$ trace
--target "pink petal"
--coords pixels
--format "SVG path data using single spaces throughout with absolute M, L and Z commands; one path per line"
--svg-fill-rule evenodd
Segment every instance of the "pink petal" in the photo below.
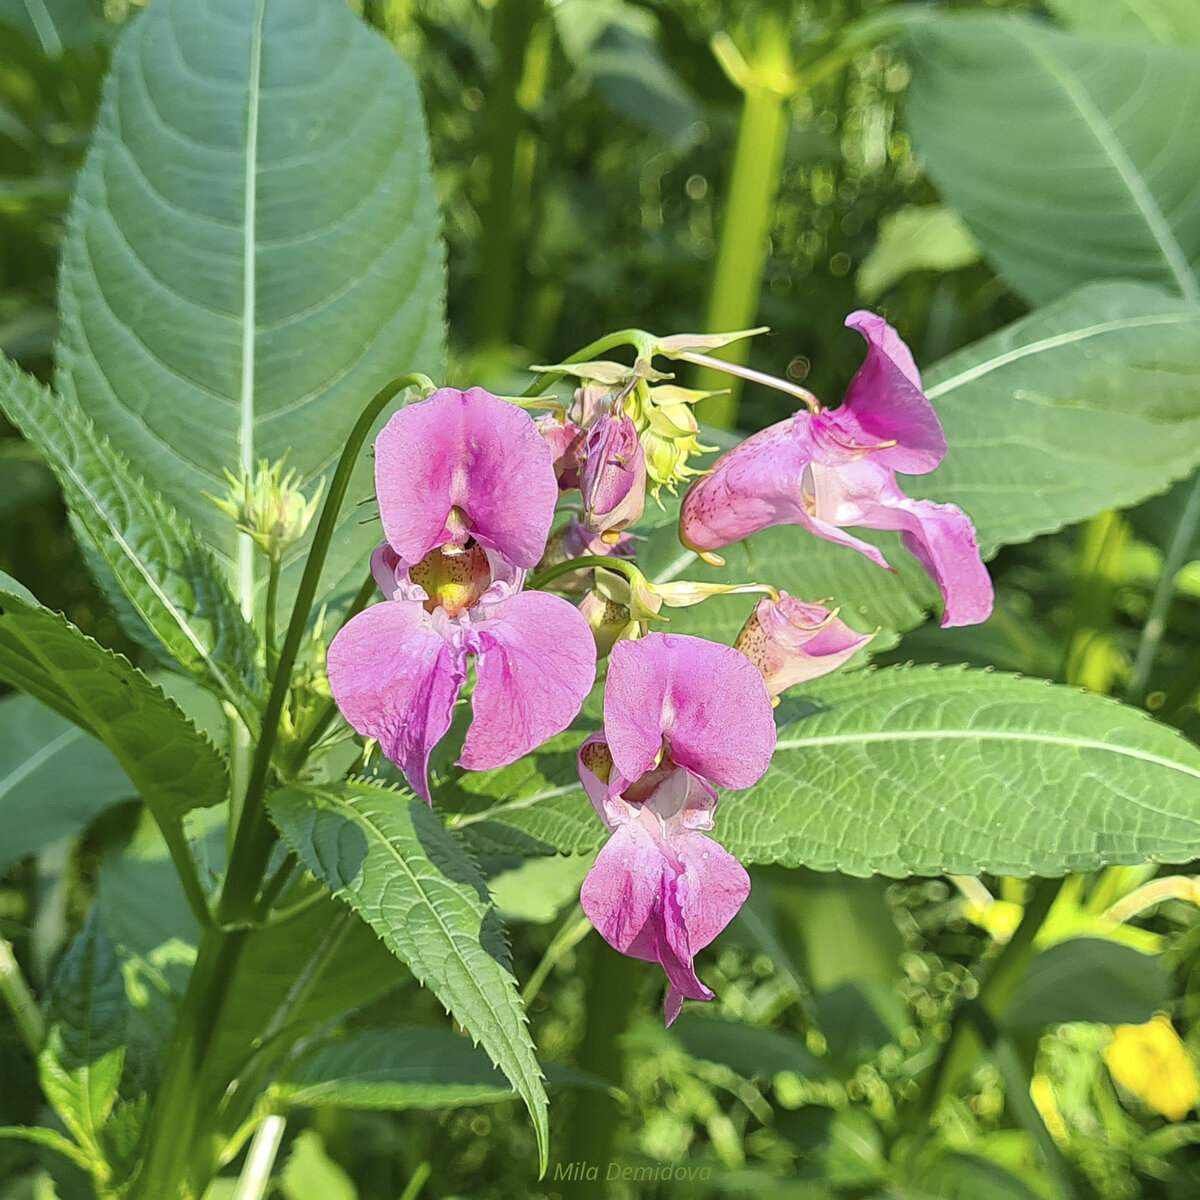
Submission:
M 671 837 L 651 814 L 645 814 L 619 827 L 601 850 L 581 889 L 581 904 L 598 932 L 616 949 L 631 956 L 661 963 L 670 983 L 665 1003 L 667 1025 L 674 1021 L 685 997 L 706 1000 L 714 994 L 696 977 L 692 955 L 709 944 L 734 916 L 749 893 L 750 881 L 742 865 L 715 842 L 695 832 L 683 830 Z
M 710 474 L 697 480 L 685 495 L 680 516 L 680 538 L 688 547 L 702 551 L 717 550 L 776 524 L 801 523 L 806 517 L 804 486 L 805 469 L 811 461 L 811 447 L 807 438 L 798 435 L 796 418 L 790 418 L 749 437 L 718 458 Z
M 767 770 L 776 743 L 772 708 L 761 674 L 735 649 L 690 636 L 653 633 L 637 641 L 622 640 L 613 647 L 605 694 L 605 732 L 617 769 L 626 779 L 637 780 L 655 766 L 666 738 L 675 763 L 722 787 L 749 788 Z
M 577 715 L 593 683 L 595 672 L 595 646 L 588 624 L 575 607 L 561 597 L 541 592 L 523 592 L 486 607 L 487 618 L 476 621 L 471 630 L 472 647 L 477 655 L 477 681 L 472 700 L 474 716 L 458 763 L 468 769 L 479 770 L 507 765 L 566 728 Z
M 763 673 L 770 695 L 776 696 L 791 686 L 817 678 L 840 667 L 870 640 L 872 635 L 857 634 L 821 604 L 807 604 L 782 592 L 778 601 L 765 598 L 759 602 L 734 644 Z
M 834 423 L 854 441 L 868 446 L 895 440 L 896 446 L 873 452 L 871 458 L 883 466 L 908 474 L 924 474 L 934 469 L 944 458 L 947 448 L 941 423 L 921 388 L 921 380 L 909 349 L 888 322 L 870 312 L 858 311 L 848 315 L 845 324 L 861 333 L 868 343 L 867 358 L 849 385 L 843 405 L 831 415 Z
M 391 418 L 376 440 L 376 493 L 386 540 L 407 563 L 418 563 L 430 550 L 462 536 L 447 523 L 454 506 L 465 512 L 468 529 L 479 542 L 521 568 L 534 568 L 543 553 L 558 493 L 552 453 L 527 412 L 477 387 L 464 393 L 444 387 L 425 400 L 404 407 Z
M 993 586 L 979 554 L 974 528 L 967 516 L 954 505 L 912 499 L 902 494 L 891 472 L 872 461 L 865 460 L 837 468 L 818 478 L 819 510 L 830 509 L 829 519 L 841 524 L 902 531 L 902 544 L 914 555 L 941 590 L 945 604 L 942 627 L 974 624 L 987 620 L 993 605 Z
M 413 790 L 428 802 L 430 797 L 427 775 L 429 754 L 450 726 L 454 702 L 465 678 L 465 661 L 429 623 L 429 617 L 419 602 L 385 601 L 353 617 L 335 636 L 328 649 L 327 664 L 330 687 L 336 703 L 350 725 L 361 734 L 378 739 L 383 753 L 401 768 Z
M 534 419 L 540 434 L 551 448 L 555 473 L 560 491 L 568 491 L 579 487 L 579 475 L 580 457 L 586 432 L 568 417 L 563 420 L 558 414 L 550 413 Z

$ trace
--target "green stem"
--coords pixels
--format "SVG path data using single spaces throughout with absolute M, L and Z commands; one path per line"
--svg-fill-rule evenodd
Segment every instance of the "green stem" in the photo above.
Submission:
M 245 1164 L 234 1194 L 234 1200 L 261 1200 L 266 1194 L 274 1164 L 286 1125 L 285 1117 L 272 1115 L 264 1119 L 256 1131 L 250 1145 Z
M 45 1025 L 36 1001 L 16 960 L 11 942 L 0 938 L 0 993 L 13 1016 L 16 1027 L 32 1056 L 36 1059 L 40 1053 L 45 1041 Z
M 218 920 L 223 924 L 249 918 L 274 840 L 264 801 L 274 746 L 291 682 L 291 676 L 316 595 L 318 583 L 359 454 L 379 414 L 400 392 L 413 387 L 433 387 L 424 375 L 409 374 L 387 384 L 371 400 L 361 414 L 348 439 L 334 473 L 322 510 L 300 583 L 263 718 L 218 911 Z
M 521 992 L 522 1003 L 527 1010 L 557 963 L 579 943 L 592 927 L 590 920 L 585 916 L 581 905 L 576 905 L 557 931 L 546 951 Z
M 268 679 L 274 679 L 277 662 L 276 631 L 278 592 L 281 573 L 281 561 L 277 558 L 272 558 L 270 564 L 265 602 L 264 637 Z
M 1167 549 L 1161 577 L 1154 593 L 1149 614 L 1140 638 L 1125 700 L 1132 704 L 1142 704 L 1151 671 L 1166 629 L 1166 622 L 1178 574 L 1186 560 L 1200 524 L 1200 474 L 1197 474 L 1189 492 L 1183 513 Z
M 781 13 L 764 13 L 752 62 L 743 83 L 745 95 L 704 328 L 709 332 L 748 328 L 755 323 L 769 248 L 769 234 L 780 183 L 786 135 L 786 105 L 794 89 L 787 25 Z M 736 427 L 741 383 L 709 368 L 702 368 L 695 376 L 695 386 L 703 391 L 729 387 L 728 393 L 706 399 L 695 406 L 698 420 L 724 430 Z M 742 342 L 720 350 L 718 358 L 744 364 L 749 349 Z
M 633 1002 L 644 974 L 641 961 L 616 953 L 598 935 L 585 945 L 584 966 L 589 974 L 585 1031 L 576 1057 L 580 1069 L 605 1079 L 617 1089 L 622 1084 L 624 1071 L 621 1038 L 638 1008 Z M 576 1104 L 567 1139 L 568 1160 L 600 1167 L 601 1173 L 612 1160 L 620 1114 L 617 1102 L 608 1090 L 580 1089 L 576 1094 Z M 595 1200 L 596 1184 L 580 1181 L 567 1184 L 562 1190 L 568 1200 Z
M 484 349 L 508 342 L 513 324 L 513 298 L 520 293 L 517 284 L 519 251 L 529 224 L 528 194 L 519 194 L 519 176 L 524 165 L 529 181 L 533 177 L 522 151 L 528 118 L 522 104 L 522 87 L 526 71 L 526 57 L 537 25 L 545 10 L 544 0 L 499 0 L 494 9 L 491 40 L 498 57 L 497 68 L 489 84 L 486 113 L 489 166 L 487 198 L 481 214 L 481 245 L 483 257 L 476 287 L 476 342 Z
M 422 1161 L 413 1173 L 399 1200 L 416 1200 L 425 1184 L 432 1174 L 432 1165 L 427 1161 Z
M 556 578 L 582 570 L 601 568 L 614 571 L 625 576 L 632 583 L 638 583 L 644 577 L 634 564 L 613 556 L 591 555 L 583 555 L 549 567 L 535 575 L 528 582 L 527 587 L 532 590 L 542 589 Z

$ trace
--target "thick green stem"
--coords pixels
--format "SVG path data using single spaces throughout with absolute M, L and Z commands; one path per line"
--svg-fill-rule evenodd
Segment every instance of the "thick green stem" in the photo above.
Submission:
M 589 344 L 560 362 L 567 364 L 589 362 L 598 355 L 620 346 L 628 345 L 634 347 L 640 355 L 648 352 L 650 339 L 644 331 L 636 329 L 623 329 L 603 337 Z M 569 373 L 564 371 L 547 371 L 539 374 L 538 378 L 522 393 L 522 397 L 535 397 L 542 394 Z
M 482 349 L 507 343 L 513 327 L 513 299 L 518 294 L 517 277 L 520 250 L 529 225 L 529 198 L 526 190 L 532 179 L 527 118 L 522 102 L 526 73 L 526 57 L 544 9 L 544 0 L 499 0 L 493 12 L 492 41 L 498 56 L 497 68 L 489 85 L 486 110 L 489 169 L 487 198 L 481 216 L 481 267 L 476 289 L 476 341 Z
M 781 14 L 768 13 L 762 19 L 754 55 L 743 84 L 745 95 L 704 328 L 709 332 L 743 329 L 755 324 L 769 244 L 769 233 L 779 188 L 786 137 L 786 107 L 794 86 L 786 21 Z M 702 401 L 695 409 L 699 421 L 727 430 L 736 427 L 741 381 L 705 367 L 696 373 L 695 386 L 703 390 L 729 389 L 728 393 Z M 717 352 L 717 357 L 744 364 L 748 350 L 745 343 L 736 343 Z
M 633 583 L 637 583 L 644 578 L 635 565 L 614 556 L 584 555 L 563 562 L 547 568 L 532 577 L 528 582 L 528 588 L 532 590 L 542 589 L 549 583 L 558 578 L 581 570 L 598 569 L 612 570 L 623 575 Z
M 218 910 L 220 925 L 204 928 L 167 1056 L 166 1067 L 144 1133 L 145 1159 L 130 1192 L 130 1200 L 192 1200 L 200 1195 L 218 1166 L 222 1146 L 214 1124 L 214 1109 L 230 1080 L 204 1079 L 203 1068 L 213 1032 L 222 1015 L 230 981 L 238 967 L 248 929 L 256 916 L 255 903 L 274 841 L 264 802 L 273 752 L 296 658 L 316 596 L 317 586 L 356 462 L 377 417 L 400 392 L 411 387 L 432 388 L 432 383 L 423 375 L 407 375 L 386 385 L 370 400 L 352 431 L 337 466 L 320 517 L 295 602 L 254 752 Z
M 584 945 L 585 968 L 589 972 L 586 1027 L 577 1058 L 579 1068 L 606 1080 L 616 1088 L 623 1083 L 623 1053 L 619 1042 L 638 1006 L 633 1002 L 643 975 L 643 963 L 613 951 L 598 935 Z M 612 1159 L 620 1115 L 617 1100 L 607 1091 L 580 1088 L 567 1140 L 568 1160 L 599 1167 L 601 1176 Z M 567 1184 L 562 1190 L 567 1199 L 594 1200 L 597 1185 L 583 1180 Z
M 1149 614 L 1141 635 L 1126 696 L 1127 703 L 1142 704 L 1155 659 L 1166 629 L 1167 616 L 1174 593 L 1176 579 L 1186 560 L 1200 524 L 1200 473 L 1189 490 L 1184 510 L 1166 553 L 1162 574 L 1153 597 Z
M 281 571 L 281 561 L 277 558 L 272 558 L 270 565 L 265 603 L 264 630 L 264 640 L 268 678 L 274 679 L 277 664 L 276 630 L 278 593 Z

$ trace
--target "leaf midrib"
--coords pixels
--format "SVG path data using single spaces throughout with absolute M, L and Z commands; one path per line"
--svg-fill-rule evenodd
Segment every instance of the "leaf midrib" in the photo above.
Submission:
M 0 779 L 0 800 L 4 799 L 14 788 L 41 768 L 64 747 L 73 741 L 86 735 L 76 727 L 69 727 L 36 750 Z
M 1070 747 L 1079 750 L 1097 750 L 1168 768 L 1200 780 L 1200 770 L 1151 752 L 1089 738 L 1076 738 L 1026 731 L 1013 731 L 970 729 L 942 729 L 938 730 L 905 730 L 816 735 L 777 742 L 776 750 L 810 749 L 816 746 L 936 740 L 963 741 L 1023 741 Z

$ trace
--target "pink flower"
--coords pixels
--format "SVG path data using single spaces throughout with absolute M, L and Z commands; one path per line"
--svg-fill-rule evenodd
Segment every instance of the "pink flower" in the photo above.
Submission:
M 539 572 L 573 559 L 588 556 L 611 557 L 631 562 L 636 557 L 636 547 L 633 535 L 622 531 L 614 540 L 606 541 L 603 536 L 590 530 L 572 514 L 565 525 L 551 535 L 542 559 L 538 565 Z M 568 594 L 578 594 L 587 591 L 592 581 L 592 568 L 582 568 L 577 571 L 554 579 L 547 586 L 552 590 Z
M 584 523 L 589 530 L 603 534 L 624 529 L 638 520 L 644 511 L 647 469 L 645 454 L 634 421 L 623 411 L 602 416 L 589 430 L 583 445 L 583 464 L 580 474 L 580 485 L 584 506 Z
M 771 697 L 775 697 L 791 686 L 828 674 L 842 665 L 871 640 L 872 634 L 857 634 L 822 604 L 802 602 L 781 591 L 778 601 L 764 596 L 740 632 L 734 644 L 762 673 Z
M 594 680 L 595 648 L 587 622 L 567 600 L 541 592 L 521 592 L 526 573 L 542 556 L 558 496 L 551 452 L 526 413 L 477 387 L 466 392 L 445 389 L 394 414 L 376 441 L 376 490 L 386 542 L 372 556 L 372 569 L 386 600 L 354 617 L 330 643 L 327 662 L 331 691 L 346 720 L 360 733 L 378 739 L 385 754 L 400 766 L 413 789 L 429 801 L 428 756 L 450 726 L 454 703 L 466 679 L 469 655 L 476 656 L 477 681 L 472 698 L 473 716 L 458 763 L 471 770 L 505 766 L 566 727 L 577 714 Z
M 612 833 L 582 885 L 581 905 L 597 930 L 619 952 L 661 964 L 670 982 L 664 1007 L 668 1026 L 678 1016 L 684 998 L 711 999 L 713 994 L 696 977 L 692 958 L 728 924 L 749 893 L 750 881 L 740 862 L 700 831 L 711 830 L 718 797 L 713 785 L 742 789 L 755 783 L 768 768 L 776 740 L 771 705 L 762 677 L 746 658 L 732 648 L 689 636 L 654 634 L 637 641 L 619 641 L 612 650 L 604 703 L 605 729 L 584 742 L 577 757 L 581 780 L 598 814 Z
M 680 538 L 703 556 L 775 524 L 797 524 L 822 538 L 855 548 L 884 568 L 889 566 L 878 548 L 842 531 L 848 526 L 901 531 L 903 543 L 938 585 L 945 602 L 942 626 L 975 624 L 988 618 L 994 593 L 969 518 L 954 505 L 912 499 L 902 494 L 894 475 L 929 473 L 941 462 L 947 448 L 938 418 L 921 389 L 920 377 L 907 346 L 882 318 L 862 311 L 851 314 L 845 323 L 863 334 L 868 344 L 867 357 L 837 410 L 802 411 L 742 442 L 718 460 L 711 474 L 693 484 L 681 510 Z

